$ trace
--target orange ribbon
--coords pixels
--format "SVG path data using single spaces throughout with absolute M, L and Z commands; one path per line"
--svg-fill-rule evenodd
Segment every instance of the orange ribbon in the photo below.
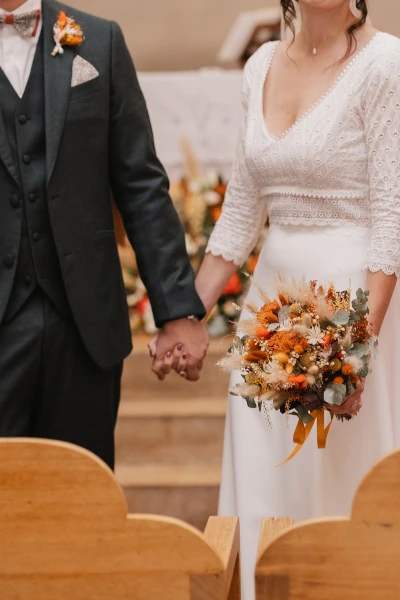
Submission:
M 315 410 L 310 414 L 313 420 L 306 424 L 305 425 L 300 418 L 298 422 L 294 433 L 293 440 L 296 446 L 288 458 L 277 466 L 283 466 L 292 460 L 300 450 L 309 436 L 314 426 L 315 422 L 317 422 L 317 439 L 318 449 L 325 449 L 328 436 L 333 420 L 333 413 L 330 414 L 331 419 L 329 424 L 325 427 L 324 410 Z

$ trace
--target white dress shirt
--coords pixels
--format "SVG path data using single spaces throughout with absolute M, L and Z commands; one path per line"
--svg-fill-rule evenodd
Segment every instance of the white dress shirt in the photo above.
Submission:
M 42 17 L 34 37 L 24 38 L 19 35 L 12 25 L 4 25 L 0 30 L 0 68 L 2 69 L 20 98 L 23 96 L 30 74 L 36 50 L 42 27 Z M 27 0 L 23 5 L 10 13 L 0 8 L 0 14 L 20 14 L 42 9 L 42 0 Z

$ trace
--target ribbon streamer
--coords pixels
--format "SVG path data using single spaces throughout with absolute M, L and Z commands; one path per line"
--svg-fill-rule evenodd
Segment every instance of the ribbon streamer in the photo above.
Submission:
M 277 466 L 279 467 L 284 465 L 291 461 L 298 453 L 308 438 L 314 426 L 315 422 L 317 422 L 317 439 L 318 449 L 325 449 L 328 436 L 333 420 L 333 413 L 330 414 L 331 419 L 329 424 L 325 427 L 324 410 L 317 410 L 310 413 L 313 420 L 306 424 L 305 425 L 300 418 L 298 422 L 294 433 L 293 440 L 296 445 L 293 451 L 287 459 Z

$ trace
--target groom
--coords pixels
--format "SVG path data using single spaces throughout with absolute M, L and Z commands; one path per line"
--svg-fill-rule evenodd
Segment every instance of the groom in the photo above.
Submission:
M 113 433 L 118 409 L 122 363 L 131 350 L 129 320 L 113 225 L 110 196 L 111 190 L 136 253 L 140 274 L 147 287 L 157 325 L 161 328 L 154 371 L 162 378 L 162 360 L 181 342 L 188 356 L 187 379 L 197 380 L 208 341 L 201 321 L 205 311 L 197 294 L 180 224 L 170 200 L 166 175 L 156 156 L 147 110 L 119 25 L 90 16 L 50 0 L 0 0 L 0 436 L 30 436 L 69 441 L 91 450 L 113 467 L 114 461 Z M 82 27 L 84 38 L 82 45 L 65 45 L 62 52 L 54 56 L 53 28 L 62 10 Z

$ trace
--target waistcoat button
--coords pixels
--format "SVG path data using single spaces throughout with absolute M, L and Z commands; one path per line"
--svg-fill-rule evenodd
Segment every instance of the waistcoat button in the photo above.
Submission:
M 27 165 L 31 163 L 31 157 L 27 154 L 23 156 L 23 160 L 26 165 L 27 163 Z
M 31 284 L 32 280 L 33 279 L 29 276 L 25 276 L 25 285 L 28 286 Z
M 3 262 L 6 268 L 12 268 L 13 264 L 14 264 L 14 260 L 12 256 L 10 255 L 8 255 L 4 257 Z
M 23 125 L 27 123 L 28 119 L 26 115 L 20 115 L 19 119 L 19 123 Z
M 35 193 L 30 193 L 28 198 L 31 203 L 34 203 L 36 201 L 37 197 Z
M 17 208 L 19 205 L 19 200 L 17 195 L 15 194 L 11 195 L 11 196 L 9 201 L 11 206 L 15 208 Z
M 33 235 L 33 240 L 35 241 L 39 241 L 40 239 L 40 234 L 37 232 L 36 231 Z

